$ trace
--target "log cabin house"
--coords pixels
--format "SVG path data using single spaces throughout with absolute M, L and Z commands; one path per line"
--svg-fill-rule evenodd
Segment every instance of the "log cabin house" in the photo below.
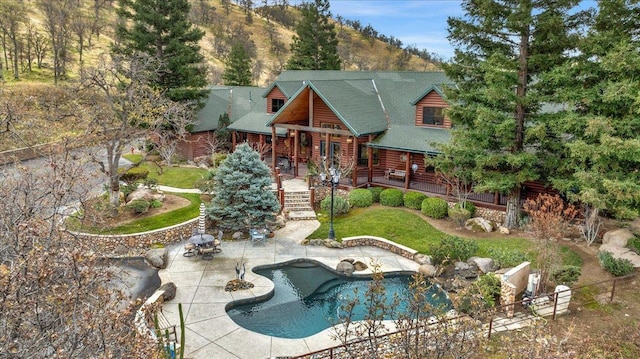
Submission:
M 319 164 L 326 159 L 330 165 L 340 166 L 343 173 L 341 185 L 349 187 L 381 186 L 420 191 L 430 195 L 448 197 L 451 191 L 430 168 L 424 166 L 424 157 L 438 154 L 433 144 L 448 142 L 451 123 L 442 111 L 447 106 L 443 94 L 443 87 L 455 85 L 441 72 L 413 72 L 379 71 L 350 72 L 346 71 L 302 71 L 284 71 L 268 88 L 248 87 L 211 87 L 209 99 L 199 115 L 201 121 L 192 131 L 191 140 L 183 144 L 180 153 L 189 159 L 206 154 L 206 143 L 216 129 L 219 116 L 225 112 L 229 114 L 232 124 L 227 128 L 232 131 L 232 150 L 239 143 L 247 141 L 258 148 L 269 165 L 295 177 L 305 177 L 309 163 Z M 499 193 L 472 193 L 469 199 L 484 207 L 503 209 L 507 198 Z M 532 183 L 522 191 L 524 197 L 532 197 L 546 190 L 542 185 Z

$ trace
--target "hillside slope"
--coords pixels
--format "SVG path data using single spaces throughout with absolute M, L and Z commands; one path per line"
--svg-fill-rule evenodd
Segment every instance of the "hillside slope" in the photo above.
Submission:
M 209 67 L 209 82 L 213 85 L 222 84 L 222 75 L 224 71 L 223 60 L 230 50 L 232 43 L 239 41 L 244 43 L 252 57 L 254 85 L 264 86 L 271 82 L 283 69 L 290 55 L 289 50 L 291 39 L 295 35 L 294 22 L 301 17 L 296 7 L 264 6 L 249 11 L 227 0 L 191 0 L 192 6 L 191 21 L 207 33 L 200 43 Z M 408 52 L 372 37 L 365 36 L 346 25 L 335 23 L 340 46 L 338 50 L 345 70 L 411 70 L 416 71 L 435 70 L 437 66 Z M 75 20 L 80 16 L 85 24 L 100 22 L 99 35 L 87 33 L 85 34 L 82 66 L 89 66 L 97 60 L 97 55 L 108 50 L 110 44 L 113 40 L 117 1 L 109 0 L 101 2 L 104 6 L 99 16 L 95 16 L 95 0 L 79 0 L 81 5 L 72 16 L 71 28 L 75 27 Z M 26 71 L 25 56 L 21 56 L 21 63 L 23 70 L 20 74 L 20 81 L 48 82 L 52 79 L 51 70 L 53 60 L 50 51 L 44 56 L 42 69 L 32 65 L 30 71 Z M 70 31 L 67 79 L 72 80 L 78 76 L 80 68 L 79 38 L 77 32 Z M 36 32 L 48 39 L 48 33 L 45 27 L 46 21 L 43 11 L 33 2 L 26 2 L 27 16 Z M 15 82 L 10 66 L 5 66 L 4 79 L 8 82 Z M 26 34 L 28 26 L 24 22 L 18 32 Z M 6 42 L 5 53 L 12 53 L 11 43 Z

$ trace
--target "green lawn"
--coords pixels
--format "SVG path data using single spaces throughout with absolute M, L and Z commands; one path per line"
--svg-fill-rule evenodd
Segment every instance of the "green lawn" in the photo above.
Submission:
M 385 238 L 416 250 L 421 253 L 428 254 L 430 246 L 436 244 L 447 235 L 431 225 L 415 212 L 404 209 L 388 207 L 373 206 L 365 208 L 355 208 L 345 215 L 334 216 L 334 229 L 338 238 L 365 235 L 370 235 Z M 488 256 L 488 250 L 493 247 L 498 247 L 519 250 L 525 253 L 533 253 L 535 249 L 535 243 L 525 238 L 513 237 L 497 237 L 488 239 L 476 239 L 479 249 L 477 256 Z M 318 218 L 322 225 L 307 238 L 327 238 L 329 226 L 329 215 L 325 213 L 318 213 Z M 565 264 L 574 264 L 580 265 L 579 256 L 566 247 L 561 247 Z M 533 259 L 535 255 L 528 256 Z
M 148 178 L 152 178 L 157 180 L 159 185 L 169 186 L 171 187 L 189 189 L 194 187 L 195 182 L 205 177 L 208 172 L 206 169 L 191 167 L 162 167 L 162 175 L 158 174 L 158 166 L 149 162 L 142 162 L 139 167 L 148 169 L 149 171 Z
M 191 219 L 196 218 L 199 214 L 199 208 L 201 201 L 199 194 L 179 193 L 170 193 L 187 199 L 191 202 L 188 206 L 169 212 L 131 222 L 118 227 L 107 230 L 101 229 L 82 228 L 81 231 L 87 233 L 114 234 L 125 234 L 136 233 L 158 229 L 181 223 Z

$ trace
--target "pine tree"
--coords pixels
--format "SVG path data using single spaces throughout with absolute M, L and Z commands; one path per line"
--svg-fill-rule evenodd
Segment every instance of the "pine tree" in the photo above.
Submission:
M 233 46 L 225 62 L 225 71 L 223 75 L 224 84 L 231 86 L 250 86 L 252 81 L 251 64 L 251 60 L 247 54 L 242 44 L 236 42 Z
M 447 99 L 450 105 L 447 113 L 454 126 L 449 150 L 443 149 L 445 153 L 456 153 L 473 162 L 474 189 L 479 192 L 496 191 L 508 195 L 505 226 L 512 228 L 517 225 L 520 203 L 521 188 L 524 182 L 539 179 L 545 162 L 550 157 L 546 152 L 556 150 L 553 139 L 547 137 L 547 124 L 540 110 L 542 103 L 547 101 L 546 84 L 538 79 L 540 74 L 566 61 L 566 50 L 571 48 L 572 42 L 567 30 L 574 26 L 574 19 L 567 14 L 579 2 L 575 0 L 508 0 L 499 2 L 476 0 L 466 0 L 462 4 L 466 17 L 448 19 L 450 40 L 455 47 L 455 56 L 452 63 L 442 65 L 446 73 L 458 86 L 447 90 Z
M 275 194 L 271 189 L 271 176 L 269 167 L 260 159 L 260 155 L 250 147 L 246 142 L 236 147 L 236 150 L 225 159 L 218 168 L 214 177 L 214 190 L 210 206 L 207 210 L 208 216 L 220 227 L 227 231 L 245 230 L 252 227 L 265 227 L 268 222 L 273 221 L 280 209 L 280 205 Z
M 637 2 L 621 0 L 599 1 L 598 11 L 585 37 L 579 41 L 577 55 L 573 61 L 553 72 L 553 87 L 559 100 L 567 104 L 567 110 L 556 124 L 556 132 L 570 135 L 571 140 L 566 145 L 566 159 L 562 170 L 553 179 L 554 186 L 566 193 L 568 198 L 579 202 L 589 209 L 587 212 L 597 216 L 598 211 L 605 210 L 619 218 L 634 218 L 639 215 L 640 191 L 640 99 L 640 40 L 637 35 L 640 24 L 640 7 Z
M 296 70 L 339 70 L 341 65 L 337 49 L 338 41 L 334 26 L 329 20 L 331 14 L 328 9 L 330 5 L 328 0 L 314 0 L 313 2 L 303 3 L 301 7 L 302 19 L 296 26 L 296 33 L 291 44 L 291 51 L 292 55 L 287 64 L 287 69 Z
M 166 91 L 170 98 L 177 101 L 203 99 L 206 93 L 203 89 L 207 84 L 205 61 L 198 44 L 204 35 L 203 31 L 194 27 L 188 19 L 190 7 L 188 0 L 119 0 L 119 6 L 118 11 L 119 21 L 116 28 L 116 35 L 117 43 L 113 44 L 112 50 L 121 54 L 133 54 L 137 52 L 142 52 L 154 57 L 161 66 L 161 70 L 157 72 L 153 85 L 157 90 Z

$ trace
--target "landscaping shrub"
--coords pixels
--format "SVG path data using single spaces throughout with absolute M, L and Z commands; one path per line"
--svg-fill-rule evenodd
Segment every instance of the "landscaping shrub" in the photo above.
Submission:
M 491 273 L 479 276 L 478 280 L 474 283 L 479 293 L 482 297 L 485 303 L 485 308 L 494 307 L 496 303 L 496 301 L 499 297 L 501 292 L 501 282 L 499 277 Z
M 597 256 L 603 268 L 612 274 L 617 277 L 622 276 L 629 274 L 634 271 L 633 263 L 627 259 L 622 259 L 614 258 L 610 252 L 604 251 L 603 252 L 599 252 Z
M 565 202 L 559 195 L 540 194 L 534 199 L 527 199 L 523 206 L 524 211 L 528 214 L 531 219 L 529 227 L 536 237 L 540 239 L 549 239 L 554 238 L 559 239 L 571 234 L 571 222 L 579 213 L 578 209 L 574 206 Z
M 129 194 L 130 194 L 137 189 L 137 184 L 133 183 L 129 184 L 124 184 L 120 186 L 120 191 L 122 194 L 125 199 Z
M 499 265 L 501 268 L 514 267 L 520 264 L 525 261 L 529 261 L 525 253 L 520 250 L 516 249 L 512 249 L 496 247 L 491 247 L 493 248 L 488 249 L 489 256 L 493 259 L 495 263 Z
M 427 196 L 421 193 L 417 192 L 409 191 L 404 194 L 403 198 L 404 206 L 408 208 L 420 210 L 423 200 L 427 198 Z
M 153 208 L 158 208 L 162 207 L 162 202 L 156 199 L 155 199 L 150 202 L 150 207 Z
M 439 243 L 430 247 L 430 253 L 435 264 L 437 265 L 442 263 L 447 260 L 452 261 L 466 261 L 478 251 L 478 245 L 473 240 L 465 239 L 458 237 L 446 237 L 441 239 Z
M 150 202 L 143 200 L 134 200 L 127 204 L 125 207 L 129 210 L 133 211 L 134 213 L 141 214 L 146 213 L 149 209 L 151 205 Z
M 471 214 L 469 210 L 462 208 L 458 208 L 452 207 L 454 208 L 448 208 L 448 216 L 460 227 L 464 226 L 465 222 L 469 219 L 471 218 Z
M 383 190 L 380 194 L 380 203 L 385 206 L 394 207 L 398 207 L 403 205 L 403 193 L 401 190 L 393 188 L 388 188 Z
M 339 196 L 334 196 L 334 200 L 333 211 L 334 215 L 338 215 L 347 213 L 350 208 L 348 201 L 344 198 Z M 331 198 L 332 197 L 328 196 L 321 201 L 321 209 L 324 211 L 330 212 L 331 204 Z
M 470 214 L 470 217 L 473 217 L 475 213 L 476 209 L 476 208 L 475 204 L 469 201 L 465 201 L 463 206 L 460 202 L 459 202 L 454 205 L 454 208 L 459 209 L 463 208 L 464 209 L 468 210 Z
M 628 248 L 637 254 L 640 254 L 640 238 L 636 236 L 635 236 L 629 240 L 627 244 L 627 248 Z
M 372 193 L 372 196 L 373 202 L 380 202 L 380 195 L 383 190 L 383 188 L 381 187 L 371 187 L 367 189 Z
M 120 179 L 128 184 L 132 184 L 145 179 L 149 173 L 149 169 L 142 167 L 133 167 L 124 173 L 120 175 Z
M 145 178 L 143 181 L 143 185 L 147 188 L 151 189 L 155 189 L 156 188 L 158 184 L 158 180 L 154 178 Z
M 220 166 L 221 163 L 225 160 L 226 160 L 228 154 L 226 153 L 220 153 L 216 152 L 211 155 L 211 163 L 212 167 L 216 168 Z
M 551 280 L 557 285 L 565 285 L 570 287 L 572 285 L 576 282 L 581 274 L 581 268 L 577 266 L 566 265 L 562 266 L 551 273 Z
M 370 190 L 364 189 L 355 189 L 350 191 L 348 196 L 349 204 L 355 207 L 366 207 L 370 206 L 373 202 L 373 196 Z
M 439 219 L 446 217 L 448 212 L 448 205 L 446 201 L 440 198 L 433 197 L 429 197 L 424 199 L 421 205 L 421 210 L 422 214 L 432 218 Z

